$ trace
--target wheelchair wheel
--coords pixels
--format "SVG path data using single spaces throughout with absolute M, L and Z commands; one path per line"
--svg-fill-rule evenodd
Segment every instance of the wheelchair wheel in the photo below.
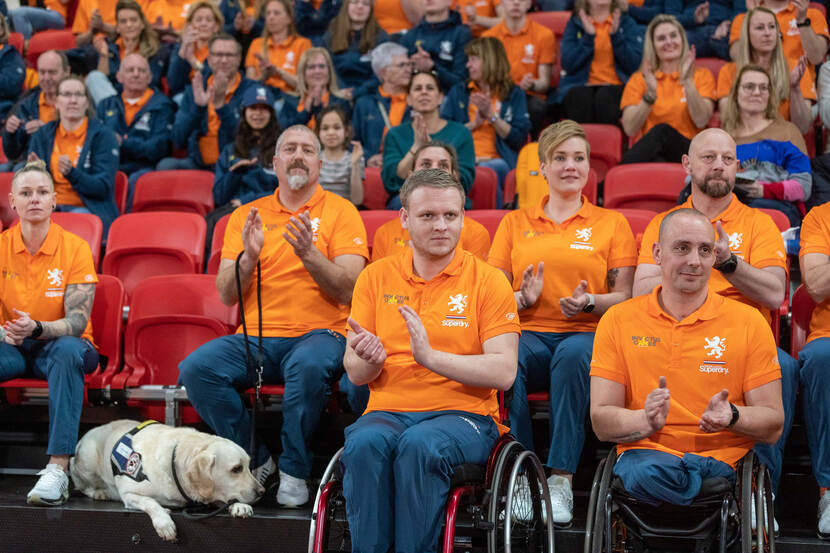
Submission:
M 594 476 L 589 504 L 588 517 L 586 523 L 586 531 L 584 553 L 603 553 L 607 527 L 610 523 L 606 511 L 606 500 L 613 475 L 612 470 L 617 458 L 616 448 L 612 448 L 607 457 L 601 460 Z M 613 549 L 613 543 L 609 545 Z
M 775 553 L 774 522 L 774 512 L 768 472 L 764 465 L 757 463 L 754 452 L 750 451 L 743 460 L 739 476 L 739 496 L 741 516 L 741 553 Z M 755 503 L 756 531 L 752 531 L 752 503 Z M 765 510 L 767 521 L 763 521 Z
M 351 547 L 345 510 L 345 500 L 342 494 L 342 476 L 339 460 L 344 448 L 340 448 L 335 454 L 330 461 L 319 484 L 313 506 L 309 535 L 308 553 L 345 552 L 351 551 Z
M 533 452 L 525 450 L 516 442 L 514 446 L 505 448 L 497 463 L 496 469 L 493 474 L 490 490 L 489 521 L 492 528 L 488 535 L 488 552 L 493 553 L 554 553 L 554 531 L 552 519 L 543 515 L 543 502 L 548 513 L 551 509 L 550 499 L 543 467 Z

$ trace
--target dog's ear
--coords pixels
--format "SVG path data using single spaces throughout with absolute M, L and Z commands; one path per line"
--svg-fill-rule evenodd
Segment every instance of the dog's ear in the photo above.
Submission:
M 212 474 L 212 470 L 215 464 L 216 458 L 213 454 L 208 451 L 203 451 L 195 457 L 194 461 L 188 469 L 186 473 L 186 477 L 199 499 L 207 503 L 211 502 L 214 494 L 214 483 Z

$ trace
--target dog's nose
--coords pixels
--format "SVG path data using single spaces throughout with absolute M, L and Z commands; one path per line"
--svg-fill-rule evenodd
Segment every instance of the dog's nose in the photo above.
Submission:
M 257 486 L 257 493 L 260 497 L 261 496 L 265 493 L 265 487 L 258 483 Z

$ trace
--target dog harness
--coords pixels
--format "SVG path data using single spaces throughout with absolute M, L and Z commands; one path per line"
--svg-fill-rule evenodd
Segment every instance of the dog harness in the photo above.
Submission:
M 141 423 L 123 435 L 114 446 L 111 453 L 111 467 L 113 472 L 113 476 L 124 475 L 138 482 L 140 482 L 148 479 L 142 469 L 142 457 L 140 453 L 134 450 L 132 445 L 134 436 L 144 428 L 150 425 L 159 423 L 154 420 L 148 420 Z

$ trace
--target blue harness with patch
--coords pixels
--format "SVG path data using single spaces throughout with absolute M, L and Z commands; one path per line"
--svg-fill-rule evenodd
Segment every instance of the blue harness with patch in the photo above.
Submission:
M 134 450 L 132 444 L 134 436 L 141 430 L 150 425 L 159 423 L 154 420 L 147 420 L 138 425 L 123 435 L 114 446 L 111 453 L 111 465 L 113 476 L 124 475 L 138 482 L 140 482 L 148 479 L 142 469 L 142 457 L 140 453 Z

